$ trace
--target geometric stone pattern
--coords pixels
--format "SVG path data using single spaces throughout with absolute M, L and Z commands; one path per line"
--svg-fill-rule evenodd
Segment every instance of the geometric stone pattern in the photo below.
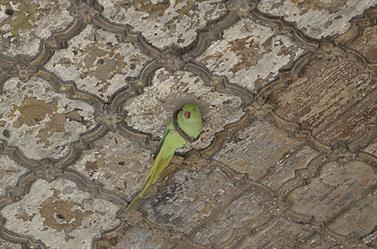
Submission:
M 80 248 L 112 249 L 116 248 L 177 249 L 218 248 L 246 249 L 273 248 L 284 249 L 377 248 L 377 17 L 376 0 L 317 1 L 223 0 L 135 1 L 101 0 L 12 1 L 0 0 L 0 214 L 0 248 Z M 204 115 L 204 130 L 198 141 L 180 151 L 136 211 L 129 213 L 123 212 L 129 202 L 142 186 L 152 161 L 152 156 L 168 119 L 186 100 L 193 100 L 199 104 Z

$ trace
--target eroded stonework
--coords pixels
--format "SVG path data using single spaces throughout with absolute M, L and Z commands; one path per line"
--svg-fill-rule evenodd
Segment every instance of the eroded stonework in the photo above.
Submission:
M 299 241 L 309 235 L 310 235 L 311 230 L 305 229 L 302 225 L 289 222 L 288 220 L 282 218 L 278 218 L 268 223 L 261 232 L 255 235 L 251 235 L 244 240 L 239 247 L 241 249 L 256 248 L 260 249 L 265 248 L 274 248 L 274 245 L 278 244 L 283 248 L 294 248 L 302 245 L 298 241 Z
M 38 159 L 49 157 L 53 157 L 57 158 L 62 156 L 66 153 L 69 143 L 78 140 L 80 135 L 94 126 L 94 121 L 93 108 L 87 104 L 82 102 L 68 99 L 62 94 L 55 93 L 52 87 L 45 81 L 39 78 L 32 78 L 27 84 L 15 78 L 11 78 L 4 86 L 3 92 L 0 96 L 0 105 L 2 112 L 0 115 L 2 124 L 0 138 L 4 139 L 8 144 L 19 147 L 25 155 L 31 158 Z
M 2 0 L 0 3 L 0 44 L 1 52 L 8 55 L 26 54 L 31 55 L 36 55 L 41 40 L 49 38 L 53 32 L 60 31 L 68 27 L 73 20 L 67 9 L 70 5 L 70 0 L 55 0 L 51 1 L 45 0 L 27 0 L 23 1 L 15 0 Z
M 372 26 L 374 27 L 369 27 L 362 31 L 362 34 L 353 41 L 351 42 L 349 46 L 350 48 L 355 50 L 363 55 L 368 61 L 372 63 L 376 63 L 377 61 L 377 30 L 377 26 Z
M 7 157 L 5 156 L 0 155 L 0 195 L 4 195 L 7 186 L 14 186 L 16 183 L 18 178 L 25 173 L 26 173 L 27 169 L 21 167 L 16 163 Z
M 0 0 L 0 249 L 125 249 L 377 249 L 376 191 L 377 187 L 377 103 L 376 31 L 377 15 L 376 0 L 291 0 L 285 1 L 255 0 L 143 0 L 131 1 L 109 0 L 26 0 Z M 154 151 L 173 113 L 185 103 L 197 102 L 203 114 L 204 129 L 198 141 L 178 151 L 157 182 L 134 210 L 127 210 L 128 204 L 141 188 L 152 164 Z
M 286 133 L 272 126 L 271 123 L 265 120 L 260 120 L 251 124 L 247 129 L 240 131 L 236 140 L 225 145 L 214 158 L 228 165 L 238 172 L 247 173 L 250 178 L 256 181 L 258 181 L 267 175 L 269 171 L 279 171 L 284 165 L 285 160 L 302 148 L 302 143 L 296 140 L 289 138 Z
M 276 31 L 270 27 L 262 25 L 248 18 L 243 18 L 237 24 L 224 31 L 224 37 L 222 40 L 213 42 L 206 52 L 199 57 L 199 61 L 205 65 L 217 74 L 227 76 L 231 83 L 238 84 L 255 92 L 262 87 L 271 81 L 277 76 L 279 69 L 289 64 L 295 59 L 305 52 L 304 45 L 293 42 L 292 37 L 282 34 L 276 34 Z
M 166 230 L 145 221 L 140 220 L 138 223 L 131 226 L 121 234 L 122 235 L 118 238 L 118 242 L 112 245 L 114 249 L 131 249 L 135 248 L 152 249 L 160 249 L 173 248 L 177 242 L 176 242 L 178 238 L 174 237 L 172 233 Z
M 325 36 L 332 36 L 346 32 L 350 26 L 349 21 L 354 17 L 362 14 L 364 10 L 377 4 L 377 0 L 365 0 L 361 1 L 355 0 L 331 0 L 327 1 L 321 0 L 290 0 L 286 1 L 280 0 L 281 1 L 271 0 L 261 0 L 258 8 L 262 11 L 277 16 L 283 16 L 287 21 L 296 23 L 296 25 L 308 35 L 315 38 L 321 38 Z
M 110 203 L 90 196 L 90 194 L 79 190 L 74 183 L 67 180 L 60 179 L 50 183 L 44 180 L 39 180 L 32 185 L 30 193 L 18 202 L 8 206 L 1 210 L 1 214 L 8 219 L 5 227 L 21 234 L 31 235 L 40 240 L 50 248 L 58 249 L 63 248 L 91 248 L 92 239 L 101 232 L 117 225 L 119 222 L 114 216 L 118 208 L 114 205 Z
M 366 124 L 373 120 L 377 109 L 373 90 L 377 87 L 376 72 L 369 69 L 367 64 L 361 58 L 356 55 L 346 53 L 340 49 L 329 50 L 327 53 L 325 49 L 312 57 L 311 62 L 306 65 L 301 76 L 296 79 L 293 83 L 272 95 L 272 101 L 276 107 L 276 113 L 285 119 L 300 123 L 302 129 L 307 129 L 315 136 L 325 143 L 332 144 L 339 140 L 344 141 L 357 136 L 364 131 Z M 345 110 L 351 105 L 356 106 L 360 110 L 348 116 L 344 114 Z
M 171 226 L 176 231 L 188 234 L 201 223 L 200 221 L 211 215 L 216 210 L 226 203 L 232 200 L 239 190 L 239 186 L 235 183 L 229 180 L 228 176 L 220 170 L 218 164 L 207 165 L 210 163 L 198 158 L 194 165 L 188 165 L 188 169 L 184 169 L 176 173 L 171 180 L 171 184 L 165 188 L 163 192 L 152 198 L 145 204 L 148 212 L 148 218 L 152 221 Z M 199 166 L 206 165 L 205 168 L 196 169 L 191 167 Z M 206 189 L 204 192 L 200 191 L 201 188 Z
M 349 162 L 344 165 L 340 165 L 336 163 L 330 163 L 323 166 L 321 176 L 312 180 L 309 185 L 298 189 L 292 192 L 289 196 L 290 201 L 292 202 L 293 210 L 297 212 L 301 210 L 305 210 L 305 213 L 313 216 L 314 220 L 318 222 L 323 222 L 329 219 L 340 209 L 350 203 L 359 198 L 364 194 L 366 190 L 377 183 L 377 176 L 368 165 L 358 162 Z M 336 223 L 345 222 L 347 217 L 343 217 Z M 374 227 L 370 227 L 369 232 Z M 353 213 L 347 213 L 350 215 Z
M 0 249 L 22 249 L 21 244 L 16 244 L 10 243 L 6 241 L 1 239 L 0 242 Z
M 122 1 L 118 0 L 102 1 L 99 2 L 105 7 L 104 16 L 115 22 L 131 25 L 136 31 L 141 32 L 145 38 L 155 46 L 163 49 L 169 46 L 174 45 L 180 47 L 185 47 L 195 40 L 197 34 L 196 32 L 205 26 L 209 22 L 215 20 L 225 13 L 226 10 L 223 1 L 215 0 L 201 0 L 197 1 L 187 0 L 170 1 L 164 0 L 160 1 L 146 0 L 140 0 Z
M 141 53 L 133 44 L 119 42 L 119 38 L 114 34 L 104 31 L 93 26 L 89 25 L 77 36 L 72 39 L 69 43 L 69 48 L 65 50 L 58 50 L 46 66 L 46 67 L 57 74 L 64 80 L 73 80 L 77 84 L 78 88 L 106 99 L 117 90 L 127 85 L 126 79 L 129 77 L 135 77 L 139 75 L 142 67 L 149 58 Z
M 85 152 L 83 158 L 76 163 L 73 167 L 93 181 L 103 183 L 105 188 L 116 192 L 127 197 L 133 196 L 138 190 L 140 190 L 146 178 L 147 172 L 152 164 L 152 152 L 142 148 L 125 138 L 112 133 L 110 133 L 105 137 L 97 141 L 94 145 L 94 149 Z

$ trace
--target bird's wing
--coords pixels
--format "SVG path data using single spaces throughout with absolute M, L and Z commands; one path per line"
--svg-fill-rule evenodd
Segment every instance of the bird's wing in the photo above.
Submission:
M 170 125 L 168 125 L 167 128 L 166 128 L 162 138 L 157 146 L 155 151 L 153 155 L 153 158 L 154 160 L 160 151 L 164 141 L 166 137 L 171 131 L 172 130 Z

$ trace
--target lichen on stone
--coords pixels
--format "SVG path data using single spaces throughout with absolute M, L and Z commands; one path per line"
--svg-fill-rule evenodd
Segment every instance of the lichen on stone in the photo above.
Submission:
M 3 111 L 0 118 L 4 123 L 0 129 L 1 132 L 0 137 L 6 141 L 11 145 L 19 147 L 26 156 L 36 159 L 47 157 L 60 157 L 66 153 L 69 143 L 78 139 L 80 134 L 90 129 L 94 124 L 93 107 L 83 102 L 75 100 L 70 100 L 62 94 L 57 94 L 48 83 L 38 78 L 34 78 L 26 84 L 15 78 L 12 78 L 5 83 L 3 93 L 0 97 L 0 107 Z

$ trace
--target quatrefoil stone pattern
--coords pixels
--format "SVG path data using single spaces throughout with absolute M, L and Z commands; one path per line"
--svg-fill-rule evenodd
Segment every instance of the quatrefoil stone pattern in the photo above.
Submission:
M 0 249 L 273 249 L 371 249 L 377 247 L 377 0 L 65 0 L 0 0 Z M 177 151 L 157 182 L 134 210 L 126 211 L 127 206 L 142 188 L 154 159 L 155 151 L 173 114 L 187 102 L 197 102 L 203 114 L 203 131 L 198 140 Z

